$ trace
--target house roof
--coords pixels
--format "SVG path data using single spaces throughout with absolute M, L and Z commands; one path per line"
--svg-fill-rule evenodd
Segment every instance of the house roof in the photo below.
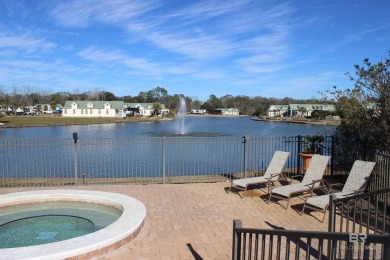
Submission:
M 79 108 L 91 108 L 87 105 L 92 103 L 93 107 L 91 107 L 97 109 L 101 108 L 100 109 L 104 108 L 104 105 L 108 103 L 109 104 L 111 105 L 111 108 L 116 109 L 118 109 L 123 108 L 124 102 L 122 101 L 66 101 L 64 107 L 71 107 L 72 104 L 75 103 L 77 104 Z
M 289 109 L 289 105 L 270 105 L 270 108 L 266 109 L 269 111 L 278 110 L 287 110 Z
M 122 101 L 92 101 L 89 100 L 85 101 L 66 101 L 65 105 L 63 106 L 66 108 L 70 108 L 73 103 L 76 103 L 78 106 L 78 108 L 90 108 L 92 107 L 88 107 L 88 103 L 93 105 L 92 109 L 103 109 L 105 104 L 110 104 L 112 109 L 121 109 L 127 107 L 134 108 L 138 106 L 139 106 L 145 109 L 149 106 L 153 106 L 153 103 L 125 103 Z M 161 108 L 165 110 L 165 105 L 161 103 Z
M 303 107 L 308 111 L 318 110 L 322 110 L 335 111 L 335 109 L 334 105 L 328 104 L 291 104 L 287 105 L 270 105 L 269 111 L 276 110 L 274 109 L 281 110 L 291 110 L 295 111 L 299 110 L 299 108 Z
M 238 111 L 238 109 L 236 108 L 217 108 L 214 110 L 227 111 Z
M 123 104 L 127 107 L 134 108 L 139 106 L 143 108 L 147 108 L 149 106 L 153 106 L 154 103 L 125 103 Z M 160 103 L 162 109 L 165 109 L 165 105 Z

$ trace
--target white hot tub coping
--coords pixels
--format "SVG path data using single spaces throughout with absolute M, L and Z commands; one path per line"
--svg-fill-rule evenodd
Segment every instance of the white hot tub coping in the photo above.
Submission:
M 110 252 L 129 242 L 136 237 L 142 228 L 146 214 L 146 209 L 143 203 L 132 197 L 114 193 L 82 190 L 43 190 L 41 191 L 33 191 L 13 193 L 0 195 L 0 208 L 8 206 L 27 204 L 42 202 L 65 201 L 86 202 L 106 205 L 118 208 L 123 211 L 122 215 L 112 224 L 96 232 L 67 240 L 41 245 L 16 248 L 12 248 L 0 249 L 0 259 L 28 259 L 32 260 L 55 259 L 75 259 L 79 256 L 90 258 L 96 257 Z

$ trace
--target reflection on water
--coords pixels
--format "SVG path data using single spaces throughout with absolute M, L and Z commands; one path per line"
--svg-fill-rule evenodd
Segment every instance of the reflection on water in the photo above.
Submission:
M 162 136 L 171 137 L 211 137 L 224 136 L 226 135 L 221 133 L 203 132 L 188 132 L 183 134 L 179 133 L 175 133 L 169 132 L 159 131 L 161 132 L 149 132 L 145 133 L 146 135 L 154 137 L 164 137 Z
M 78 178 L 82 179 L 95 178 L 143 178 L 168 176 L 212 175 L 236 173 L 242 171 L 245 165 L 249 169 L 261 169 L 268 164 L 275 150 L 293 151 L 291 158 L 297 158 L 297 135 L 318 134 L 330 135 L 332 127 L 278 122 L 261 122 L 251 120 L 247 117 L 201 117 L 187 116 L 186 125 L 190 126 L 190 130 L 184 135 L 175 128 L 179 120 L 154 122 L 86 125 L 53 127 L 35 127 L 15 129 L 0 129 L 0 140 L 4 148 L 1 158 L 0 178 L 41 178 L 45 179 L 56 178 L 73 178 L 77 170 Z M 245 135 L 249 135 L 248 148 L 248 153 L 244 158 L 244 144 L 241 138 Z M 77 145 L 73 142 L 72 133 L 77 133 L 79 138 Z M 291 159 L 288 168 L 294 168 L 296 160 Z M 10 140 L 19 137 L 32 139 Z
M 164 121 L 121 123 L 63 126 L 41 127 L 15 128 L 6 128 L 0 129 L 0 138 L 72 138 L 72 133 L 78 133 L 79 138 L 110 138 L 136 136 L 147 136 L 151 137 L 170 136 L 182 136 L 181 130 L 178 126 L 178 120 L 164 120 Z M 245 116 L 240 117 L 192 116 L 186 116 L 186 136 L 242 136 L 246 134 L 257 136 L 289 136 L 321 134 L 330 135 L 334 127 L 330 126 L 288 123 L 284 122 L 270 122 L 254 121 Z

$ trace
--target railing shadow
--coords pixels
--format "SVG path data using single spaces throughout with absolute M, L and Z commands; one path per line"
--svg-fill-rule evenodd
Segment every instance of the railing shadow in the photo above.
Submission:
M 187 243 L 187 246 L 193 256 L 195 260 L 203 260 L 203 259 L 195 250 L 190 243 Z
M 290 241 L 295 244 L 301 249 L 304 250 L 308 250 L 310 255 L 316 259 L 327 259 L 327 256 L 323 254 L 320 254 L 320 253 L 317 249 L 313 248 L 310 244 L 310 247 L 308 247 L 308 244 L 304 241 L 298 238 L 292 238 L 294 237 L 290 238 Z M 267 221 L 264 222 L 269 225 L 272 228 L 276 230 L 286 230 L 285 228 L 277 226 L 272 224 Z

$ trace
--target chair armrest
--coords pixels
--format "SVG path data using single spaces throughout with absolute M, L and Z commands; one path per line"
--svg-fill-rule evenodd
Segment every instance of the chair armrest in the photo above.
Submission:
M 284 173 L 280 172 L 282 173 L 279 173 L 279 179 L 283 178 L 287 183 L 288 181 L 287 177 Z
M 321 183 L 324 181 L 321 179 L 317 179 L 319 180 L 314 180 L 310 183 L 305 185 L 307 186 L 311 186 L 309 185 L 313 186 L 315 186 L 313 185 L 317 183 Z
M 270 182 L 272 181 L 270 180 L 276 176 L 279 176 L 283 174 L 281 173 L 273 173 L 275 174 L 270 174 L 270 177 L 266 178 L 264 178 Z
M 310 189 L 311 196 L 313 196 L 313 192 L 315 187 L 313 186 L 317 183 L 323 183 L 323 180 L 321 179 L 317 179 L 319 180 L 313 180 L 312 183 L 307 184 L 304 186 L 308 186 Z M 323 186 L 319 186 L 318 188 L 322 187 Z
M 364 193 L 365 189 L 363 188 L 361 189 L 353 190 L 353 192 L 347 194 L 343 194 L 343 197 L 351 196 L 359 194 Z
M 357 194 L 364 193 L 365 189 L 366 188 L 360 188 L 362 189 L 358 189 L 354 190 L 353 194 Z
M 336 183 L 332 184 L 329 184 L 329 188 L 330 192 L 331 190 L 334 186 L 340 186 L 340 187 L 344 185 L 343 183 Z
M 327 193 L 329 194 L 331 193 L 333 184 L 329 184 L 325 179 L 321 179 L 321 185 L 316 188 L 322 189 Z M 326 189 L 323 189 L 324 187 Z

